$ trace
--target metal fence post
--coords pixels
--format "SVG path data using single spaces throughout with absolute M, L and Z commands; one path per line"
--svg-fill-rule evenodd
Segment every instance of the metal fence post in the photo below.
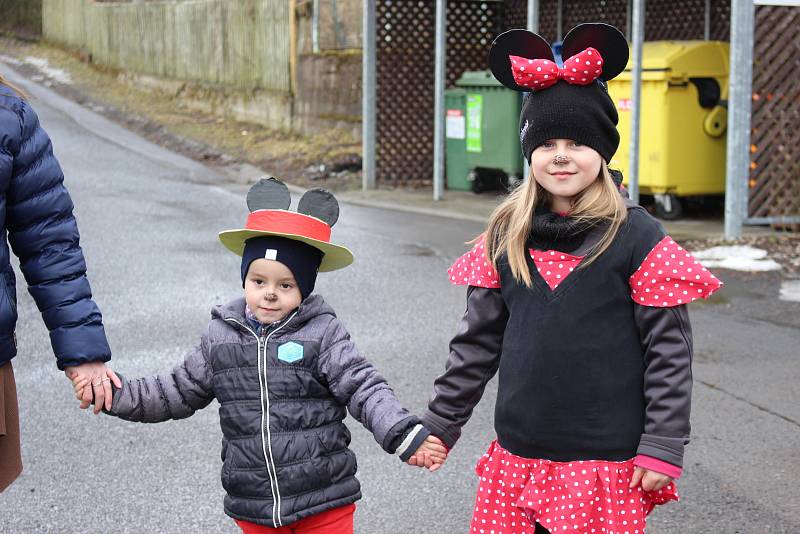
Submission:
M 534 33 L 538 33 L 539 29 L 539 0 L 527 0 L 527 29 Z M 530 167 L 527 159 L 523 155 L 523 180 L 528 179 L 530 172 Z
M 725 239 L 731 240 L 741 237 L 743 221 L 747 213 L 747 193 L 748 189 L 751 112 L 753 39 L 754 27 L 754 6 L 752 0 L 732 0 L 731 7 L 730 87 L 729 92 L 726 170 L 725 222 L 724 226 Z
M 312 5 L 312 53 L 320 53 L 319 34 L 319 27 L 320 23 L 319 14 L 320 7 L 319 0 L 313 0 Z
M 630 199 L 634 202 L 639 203 L 639 164 L 641 89 L 642 67 L 642 51 L 644 36 L 645 0 L 634 0 L 632 8 L 632 70 L 631 82 L 632 86 L 631 133 L 629 152 L 629 163 L 628 190 Z
M 532 32 L 538 33 L 539 19 L 539 0 L 527 0 L 527 29 Z
M 362 78 L 362 190 L 374 189 L 376 184 L 376 21 L 376 0 L 364 0 L 363 9 Z
M 563 39 L 563 0 L 557 0 L 557 40 L 560 41 Z
M 435 58 L 434 133 L 433 190 L 433 200 L 439 200 L 443 199 L 445 162 L 444 159 L 445 144 L 444 133 L 444 92 L 446 65 L 446 0 L 436 0 L 435 39 Z

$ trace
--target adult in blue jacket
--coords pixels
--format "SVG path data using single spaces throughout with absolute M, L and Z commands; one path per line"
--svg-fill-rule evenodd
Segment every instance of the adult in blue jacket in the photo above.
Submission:
M 111 394 L 110 381 L 120 381 L 105 364 L 111 356 L 99 309 L 92 299 L 71 200 L 63 184 L 64 176 L 52 150 L 50 139 L 40 125 L 36 114 L 21 92 L 0 76 L 0 233 L 0 413 L 0 492 L 21 473 L 17 400 L 11 360 L 17 353 L 15 329 L 17 319 L 15 277 L 10 261 L 9 245 L 20 261 L 20 268 L 48 329 L 59 369 L 90 378 L 92 386 L 83 399 L 82 407 L 87 407 L 93 395 L 96 400 L 95 414 L 105 405 L 110 408 Z

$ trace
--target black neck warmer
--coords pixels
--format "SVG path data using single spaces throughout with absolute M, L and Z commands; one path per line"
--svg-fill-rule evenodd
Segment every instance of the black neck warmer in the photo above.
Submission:
M 592 222 L 582 221 L 554 213 L 546 208 L 540 207 L 534 212 L 533 225 L 527 246 L 542 250 L 555 250 L 561 252 L 569 253 L 579 248 L 590 230 L 596 225 Z

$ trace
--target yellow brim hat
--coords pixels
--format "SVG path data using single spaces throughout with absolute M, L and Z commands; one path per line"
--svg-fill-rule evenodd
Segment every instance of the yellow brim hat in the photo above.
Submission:
M 338 270 L 351 264 L 354 260 L 352 252 L 345 247 L 330 243 L 331 227 L 323 221 L 312 216 L 287 210 L 279 210 L 265 209 L 251 212 L 248 217 L 245 228 L 228 230 L 219 233 L 219 238 L 224 246 L 239 256 L 243 254 L 245 243 L 248 239 L 263 236 L 277 236 L 303 242 L 320 250 L 324 254 L 318 271 L 323 272 Z

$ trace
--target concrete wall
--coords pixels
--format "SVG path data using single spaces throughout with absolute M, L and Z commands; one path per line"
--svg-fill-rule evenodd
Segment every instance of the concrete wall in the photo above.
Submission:
M 326 51 L 356 49 L 361 50 L 362 34 L 362 0 L 318 0 L 320 10 L 319 17 L 319 39 L 320 51 Z M 313 0 L 298 5 L 298 52 L 303 53 L 312 53 L 312 12 Z
M 295 127 L 301 131 L 315 133 L 331 128 L 346 131 L 356 137 L 361 136 L 362 38 L 362 0 L 319 0 L 319 53 L 312 53 L 313 0 L 302 3 L 298 2 L 297 17 L 297 45 L 298 55 L 296 96 L 294 110 Z
M 309 133 L 318 133 L 333 128 L 348 132 L 355 137 L 360 137 L 362 106 L 361 98 L 362 58 L 360 51 L 354 52 L 331 52 L 319 54 L 302 54 L 298 60 L 298 80 L 296 97 L 294 103 L 294 129 Z

